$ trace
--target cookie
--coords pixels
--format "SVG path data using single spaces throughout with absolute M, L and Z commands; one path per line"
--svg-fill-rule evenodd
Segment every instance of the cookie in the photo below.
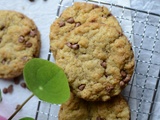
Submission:
M 14 11 L 9 11 L 1 10 L 0 13 L 0 78 L 7 79 L 13 78 L 18 76 L 23 73 L 22 72 L 25 64 L 31 59 L 39 56 L 40 48 L 40 34 L 34 22 L 26 16 L 18 12 Z
M 84 24 L 76 28 L 67 35 L 64 39 L 58 41 L 53 45 L 57 49 L 55 59 L 56 57 L 56 64 L 62 68 L 67 75 L 69 84 L 73 93 L 75 93 L 79 97 L 89 101 L 106 101 L 112 97 L 119 94 L 123 88 L 127 85 L 131 78 L 133 72 L 134 64 L 134 57 L 131 45 L 127 39 L 119 30 L 114 27 L 109 26 L 105 24 L 95 23 L 84 23 Z
M 78 98 L 73 94 L 71 94 L 71 96 L 69 100 L 65 103 L 61 105 L 58 116 L 59 120 L 130 120 L 130 110 L 128 105 L 125 99 L 120 95 L 114 97 L 108 101 L 106 102 L 88 102 L 82 99 Z
M 120 31 L 122 31 L 122 30 L 117 20 L 116 19 L 110 12 L 106 7 L 102 6 L 103 7 L 93 4 L 86 3 L 80 2 L 75 2 L 72 6 L 67 8 L 67 9 L 63 11 L 59 18 L 55 20 L 51 26 L 50 31 L 50 39 L 51 49 L 54 55 L 56 54 L 56 50 L 57 50 L 54 46 L 55 43 L 60 40 L 64 38 L 67 33 L 80 26 L 87 22 L 93 22 L 104 23 L 110 26 L 114 26 L 115 27 Z

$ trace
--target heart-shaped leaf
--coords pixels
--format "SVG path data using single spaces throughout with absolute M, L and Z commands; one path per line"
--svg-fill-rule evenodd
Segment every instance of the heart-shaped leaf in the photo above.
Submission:
M 35 95 L 40 99 L 47 102 L 51 103 L 60 104 L 68 100 L 70 96 L 70 91 L 67 78 L 65 74 L 62 69 L 55 64 L 46 60 L 44 60 L 39 58 L 35 58 L 31 60 L 25 65 L 23 72 L 27 87 L 32 91 L 34 95 Z

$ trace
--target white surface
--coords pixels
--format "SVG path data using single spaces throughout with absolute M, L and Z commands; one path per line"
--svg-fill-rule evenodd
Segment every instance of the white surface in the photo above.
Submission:
M 45 2 L 46 1 L 40 0 L 34 0 L 37 2 L 29 2 L 29 0 L 0 0 L 0 9 L 7 10 L 15 10 L 23 13 L 29 17 L 29 18 L 33 19 L 37 26 L 41 34 L 41 38 L 42 44 L 41 53 L 40 57 L 44 59 L 47 59 L 49 48 L 49 32 L 51 23 L 53 22 L 56 16 L 57 9 L 59 0 L 49 0 Z M 11 84 L 13 84 L 14 86 L 14 90 L 12 94 L 5 94 L 7 95 L 2 94 L 3 98 L 3 100 L 0 104 L 0 115 L 7 117 L 7 118 L 14 112 L 17 105 L 17 104 L 21 104 L 24 100 L 30 96 L 31 94 L 27 89 L 23 89 L 20 85 L 14 85 L 15 84 L 11 81 L 8 81 L 0 80 L 0 89 L 4 89 L 2 88 L 7 87 Z M 17 119 L 28 116 L 29 117 L 35 117 L 38 101 L 39 100 L 35 97 L 31 99 L 14 118 L 13 120 L 17 120 Z M 111 2 L 125 6 L 130 6 L 130 4 L 129 0 L 122 0 L 124 1 L 118 0 L 109 0 L 106 2 Z M 67 0 L 64 1 L 67 2 Z M 23 80 L 20 81 L 23 82 Z

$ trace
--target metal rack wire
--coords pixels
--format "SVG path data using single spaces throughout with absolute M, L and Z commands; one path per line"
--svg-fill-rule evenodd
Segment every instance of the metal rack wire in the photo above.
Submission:
M 127 7 L 114 4 L 107 3 L 100 0 L 99 1 L 95 0 L 73 0 L 69 3 L 65 3 L 65 1 L 60 0 L 58 5 L 57 14 L 57 18 L 64 9 L 68 7 L 67 5 L 72 5 L 73 3 L 78 1 L 85 2 L 106 6 L 118 20 L 123 29 L 124 33 L 132 43 L 135 56 L 135 60 L 136 64 L 134 73 L 132 79 L 129 84 L 122 93 L 126 98 L 129 104 L 131 112 L 131 120 L 157 120 L 160 116 L 158 113 L 158 109 L 160 106 L 160 95 L 158 95 L 159 90 L 158 87 L 160 86 L 159 82 L 160 76 L 160 60 L 158 61 L 160 57 L 160 20 L 160 15 L 153 13 L 140 10 L 134 9 Z M 39 101 L 37 109 L 37 113 L 35 119 L 38 120 L 57 120 L 58 111 L 60 105 L 54 105 Z M 48 56 L 48 60 L 52 61 L 53 59 L 52 53 L 49 50 Z

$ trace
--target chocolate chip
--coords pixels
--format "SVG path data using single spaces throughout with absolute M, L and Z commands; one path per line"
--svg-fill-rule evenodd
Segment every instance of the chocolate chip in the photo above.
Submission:
M 105 18 L 112 16 L 112 14 L 110 13 L 108 15 L 106 14 L 101 16 Z
M 32 46 L 32 43 L 28 42 L 26 42 L 25 46 L 29 48 Z
M 112 15 L 110 12 L 107 17 L 113 16 Z
M 123 33 L 121 32 L 119 32 L 119 36 L 123 36 Z
M 73 44 L 69 42 L 65 44 L 72 49 L 76 50 L 79 49 L 79 45 L 77 43 Z
M 127 83 L 130 81 L 131 77 L 132 76 L 127 75 L 125 79 L 123 80 L 126 84 Z
M 25 16 L 21 14 L 20 17 L 22 19 L 26 18 L 25 17 Z
M 75 25 L 75 27 L 77 27 L 81 25 L 81 23 L 80 22 L 76 22 Z
M 82 84 L 77 88 L 82 91 L 85 87 L 87 85 L 84 84 Z
M 65 26 L 65 22 L 61 21 L 60 23 L 59 21 L 59 26 L 61 27 Z
M 7 88 L 3 88 L 3 93 L 6 94 L 8 93 L 8 89 Z
M 0 30 L 4 30 L 5 28 L 5 26 L 3 24 L 0 28 Z
M 2 39 L 1 37 L 0 39 L 0 43 L 1 43 Z
M 106 89 L 108 93 L 112 91 L 114 88 L 113 86 L 109 86 L 107 87 L 106 88 Z
M 26 88 L 26 86 L 27 88 L 26 83 L 22 82 L 24 83 L 19 84 L 22 86 L 20 87 Z
M 29 34 L 31 37 L 35 37 L 37 34 L 37 30 L 31 30 Z
M 69 42 L 65 44 L 67 45 L 67 46 L 71 48 L 72 44 Z
M 72 24 L 73 23 L 75 22 L 73 18 L 69 18 L 67 21 L 67 22 Z
M 99 6 L 95 4 L 93 6 L 94 10 L 95 8 L 99 8 Z
M 123 69 L 120 73 L 123 78 L 124 78 L 128 75 L 127 74 Z
M 18 39 L 19 42 L 22 43 L 25 41 L 24 37 L 22 36 L 21 35 Z
M 124 87 L 125 84 L 124 81 L 120 81 L 120 83 L 119 83 L 121 87 Z
M 8 92 L 11 93 L 13 92 L 13 85 L 10 85 L 8 88 Z
M 27 61 L 28 59 L 28 57 L 27 56 L 23 56 L 21 59 L 24 61 Z
M 71 48 L 75 50 L 79 49 L 79 45 L 77 44 L 72 44 Z
M 105 68 L 106 68 L 106 62 L 104 61 L 102 61 L 101 64 L 102 67 Z
M 101 118 L 99 115 L 96 119 L 97 120 L 107 120 L 105 118 Z
M 20 80 L 17 76 L 15 79 L 14 77 L 14 82 L 16 85 L 19 84 Z
M 0 62 L 4 65 L 6 63 L 7 59 L 5 58 Z
M 89 22 L 96 22 L 96 19 L 93 19 Z
M 105 72 L 104 74 L 107 79 L 108 75 L 108 74 Z

